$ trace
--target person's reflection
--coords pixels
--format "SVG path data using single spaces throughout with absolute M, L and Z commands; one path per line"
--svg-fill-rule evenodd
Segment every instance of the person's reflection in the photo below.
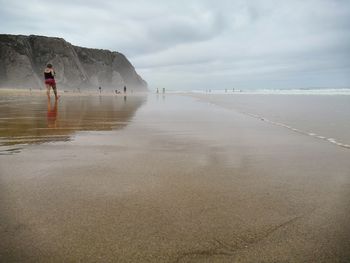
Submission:
M 126 104 L 127 98 L 127 96 L 124 95 L 124 101 Z
M 57 126 L 57 116 L 58 104 L 58 100 L 55 100 L 54 105 L 53 107 L 52 107 L 50 98 L 49 100 L 48 98 L 48 105 L 47 116 L 48 128 L 56 128 Z

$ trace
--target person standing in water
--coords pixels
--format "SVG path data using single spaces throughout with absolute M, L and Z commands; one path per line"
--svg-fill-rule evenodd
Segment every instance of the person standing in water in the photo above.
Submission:
M 52 64 L 47 64 L 47 65 L 44 71 L 45 85 L 46 85 L 47 93 L 48 98 L 50 99 L 50 88 L 52 88 L 55 96 L 56 101 L 58 99 L 56 83 L 54 78 L 55 74 Z

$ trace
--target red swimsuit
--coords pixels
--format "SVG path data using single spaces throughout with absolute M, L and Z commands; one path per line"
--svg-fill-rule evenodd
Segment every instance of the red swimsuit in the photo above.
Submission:
M 54 76 L 51 71 L 49 72 L 44 72 L 45 80 L 45 84 L 49 85 L 54 87 L 56 85 L 55 81 Z

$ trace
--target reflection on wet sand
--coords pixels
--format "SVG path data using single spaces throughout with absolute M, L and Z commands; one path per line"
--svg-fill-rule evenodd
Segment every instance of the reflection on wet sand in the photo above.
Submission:
M 57 101 L 53 100 L 48 100 L 42 97 L 9 97 L 0 98 L 0 150 L 4 151 L 8 151 L 10 146 L 21 144 L 49 142 L 54 141 L 68 141 L 76 131 L 104 130 L 121 129 L 127 125 L 138 108 L 146 101 L 146 97 L 142 96 L 116 97 L 96 97 L 92 96 L 80 97 L 64 97 Z
M 53 107 L 52 107 L 50 98 L 49 100 L 48 98 L 48 105 L 47 116 L 48 128 L 57 128 L 57 114 L 58 104 L 58 100 L 55 100 L 54 105 Z

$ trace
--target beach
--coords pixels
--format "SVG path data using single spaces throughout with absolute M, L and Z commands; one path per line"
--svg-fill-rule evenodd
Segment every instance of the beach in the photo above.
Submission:
M 189 95 L 160 94 L 116 96 L 72 96 L 63 94 L 56 106 L 52 100 L 49 106 L 45 96 L 27 96 L 11 95 L 1 96 L 0 105 L 1 134 L 0 143 L 0 262 L 348 262 L 350 258 L 350 213 L 349 209 L 350 191 L 350 147 L 348 119 L 350 96 L 332 96 L 244 95 L 240 96 L 195 94 Z

